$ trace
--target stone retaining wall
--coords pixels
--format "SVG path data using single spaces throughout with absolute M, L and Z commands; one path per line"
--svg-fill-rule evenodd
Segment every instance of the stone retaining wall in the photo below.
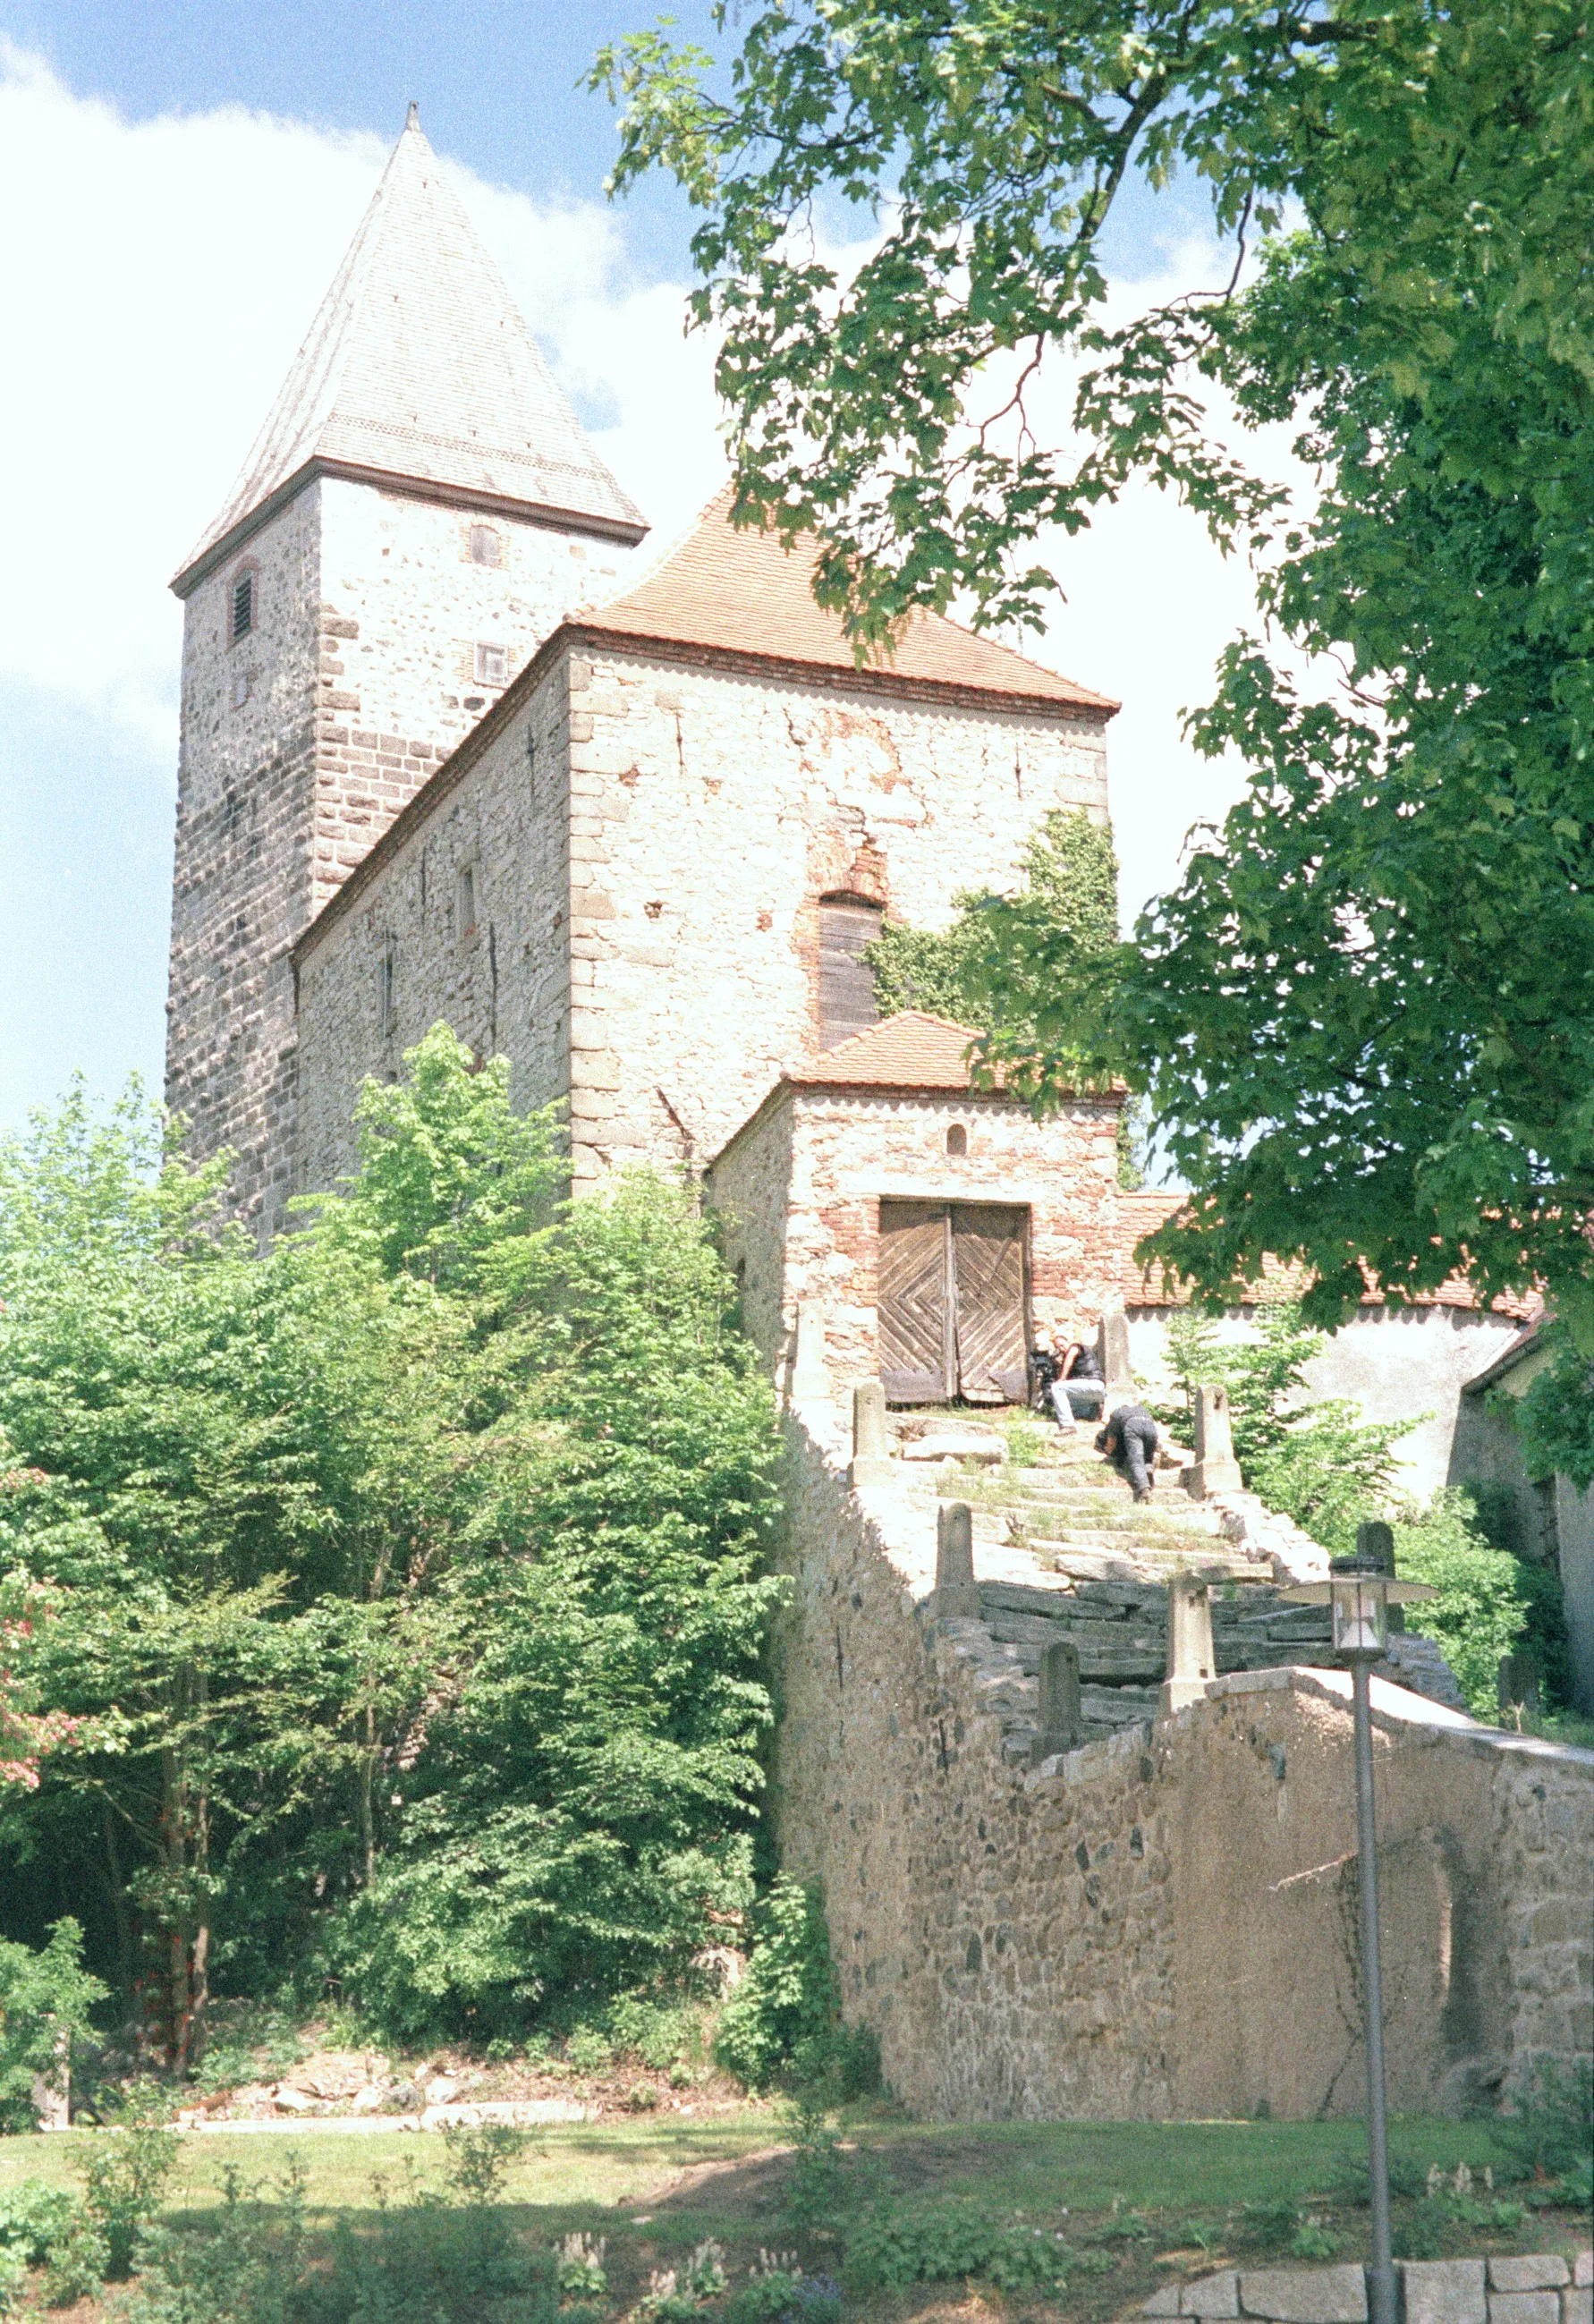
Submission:
M 1248 1672 L 1216 1681 L 1190 1710 L 1029 1767 L 1006 1754 L 1009 1731 L 1033 1720 L 1034 1681 L 982 1622 L 934 1614 L 934 1508 L 891 1489 L 849 1490 L 839 1413 L 816 1403 L 791 1415 L 793 1600 L 777 1641 L 781 1705 L 773 1797 L 783 1859 L 824 1882 L 847 2015 L 875 2027 L 889 2083 L 917 2112 L 957 2118 L 1205 2116 L 1300 2117 L 1361 2110 L 1362 2087 L 1348 1677 L 1332 1671 Z M 1589 2048 L 1594 1866 L 1594 1756 L 1504 1734 L 1375 1680 L 1390 2103 L 1414 2112 L 1465 2104 L 1510 2087 L 1539 2055 L 1565 2058 Z
M 1571 2260 L 1554 2255 L 1396 2264 L 1403 2280 L 1405 2324 L 1594 2324 L 1594 2255 L 1581 2250 Z M 1135 2313 L 1147 2317 L 1262 2319 L 1262 2324 L 1365 2324 L 1368 2312 L 1363 2268 L 1357 2264 L 1308 2270 L 1224 2270 L 1183 2286 L 1166 2285 Z

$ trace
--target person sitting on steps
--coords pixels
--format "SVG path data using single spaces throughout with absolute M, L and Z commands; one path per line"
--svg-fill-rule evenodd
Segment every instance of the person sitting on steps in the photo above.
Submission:
M 1129 1485 L 1137 1505 L 1149 1499 L 1154 1489 L 1158 1437 L 1156 1422 L 1144 1406 L 1137 1403 L 1118 1406 L 1094 1440 L 1096 1450 L 1104 1453 Z
M 1054 1338 L 1054 1360 L 1057 1369 L 1055 1380 L 1048 1392 L 1060 1424 L 1064 1418 L 1064 1397 L 1073 1419 L 1100 1419 L 1105 1404 L 1105 1387 L 1100 1357 L 1093 1343 L 1083 1341 L 1068 1341 L 1060 1331 Z

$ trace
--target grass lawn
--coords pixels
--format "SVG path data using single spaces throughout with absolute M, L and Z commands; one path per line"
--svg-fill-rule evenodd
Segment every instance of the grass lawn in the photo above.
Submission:
M 786 2220 L 791 2134 L 779 2115 L 752 2107 L 705 2117 L 557 2126 L 534 2133 L 511 2166 L 502 2191 L 517 2232 L 542 2246 L 578 2229 L 607 2238 L 608 2313 L 618 2319 L 645 2292 L 650 2277 L 710 2236 L 724 2246 L 733 2288 L 762 2246 L 797 2252 L 808 2271 L 844 2278 L 846 2244 L 858 2221 L 884 2206 L 914 2220 L 944 2220 L 967 2204 L 1062 2236 L 1083 2255 L 1063 2295 L 927 2283 L 848 2297 L 846 2315 L 884 2324 L 954 2318 L 1092 2323 L 1123 2313 L 1171 2274 L 1193 2274 L 1230 2258 L 1277 2264 L 1299 2218 L 1311 2218 L 1343 2259 L 1366 2255 L 1367 2212 L 1346 2200 L 1341 2166 L 1364 2154 L 1360 2125 L 1264 2122 L 930 2125 L 903 2121 L 879 2108 L 857 2110 L 843 2122 L 831 2226 L 797 2232 Z M 372 2224 L 379 2181 L 401 2200 L 406 2186 L 441 2189 L 448 2154 L 435 2134 L 268 2133 L 184 2137 L 165 2216 L 199 2223 L 232 2165 L 248 2181 L 276 2181 L 293 2153 L 306 2168 L 310 2223 L 322 2234 L 340 2217 L 357 2228 Z M 1566 2248 L 1588 2240 L 1587 2222 L 1551 2205 L 1503 2227 L 1480 2183 L 1484 2166 L 1503 2162 L 1487 2124 L 1419 2117 L 1397 2121 L 1391 2139 L 1396 2156 L 1451 2173 L 1463 2162 L 1479 2177 L 1475 2200 L 1400 2203 L 1396 2224 L 1418 2225 L 1445 2253 Z M 95 2133 L 0 2140 L 0 2194 L 26 2176 L 70 2184 Z M 1282 2206 L 1267 2226 L 1261 2207 Z

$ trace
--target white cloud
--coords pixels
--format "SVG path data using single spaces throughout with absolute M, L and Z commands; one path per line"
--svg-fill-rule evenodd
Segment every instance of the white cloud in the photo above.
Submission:
M 0 308 L 7 318 L 10 359 L 0 371 L 0 428 L 8 448 L 0 579 L 0 678 L 71 701 L 174 762 L 180 611 L 165 583 L 225 495 L 375 183 L 387 144 L 234 109 L 127 123 L 105 103 L 74 96 L 33 56 L 0 46 Z M 1248 574 L 1212 549 L 1198 522 L 1156 494 L 1132 493 L 1055 557 L 1068 595 L 1038 655 L 1126 704 L 1111 732 L 1115 811 L 1129 908 L 1173 877 L 1183 834 L 1194 818 L 1221 812 L 1237 788 L 1235 771 L 1199 762 L 1178 737 L 1177 711 L 1205 696 L 1216 651 L 1253 609 Z M 456 171 L 466 206 L 572 392 L 613 420 L 594 432 L 600 447 L 665 539 L 680 528 L 724 473 L 706 340 L 683 337 L 684 290 L 636 284 L 626 270 L 625 216 L 595 202 L 544 206 Z M 1201 249 L 1175 261 L 1181 288 L 1218 263 Z M 1046 407 L 1061 420 L 1062 383 Z
M 0 677 L 63 696 L 174 755 L 180 611 L 165 585 L 225 496 L 372 192 L 389 147 L 373 136 L 343 136 L 236 109 L 127 123 L 105 103 L 75 97 L 36 57 L 0 45 L 0 296 L 11 355 L 0 372 L 0 438 L 9 448 L 0 512 L 7 553 L 0 568 Z M 681 339 L 681 293 L 626 284 L 622 218 L 602 204 L 539 205 L 455 171 L 463 197 L 513 290 L 571 386 L 618 415 L 598 442 L 660 526 L 675 525 L 713 491 L 722 471 L 705 347 Z

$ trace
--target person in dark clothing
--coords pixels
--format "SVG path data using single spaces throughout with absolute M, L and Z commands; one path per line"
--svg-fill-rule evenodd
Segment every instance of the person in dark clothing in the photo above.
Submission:
M 1140 1404 L 1118 1406 L 1094 1441 L 1097 1451 L 1105 1454 L 1129 1485 L 1137 1504 L 1149 1498 L 1154 1489 L 1158 1427 L 1149 1412 Z
M 1105 1388 L 1100 1359 L 1095 1347 L 1088 1342 L 1073 1342 L 1062 1348 L 1059 1360 L 1059 1385 L 1052 1390 L 1053 1403 L 1056 1405 L 1060 1389 L 1074 1419 L 1097 1419 L 1101 1416 L 1105 1401 Z

